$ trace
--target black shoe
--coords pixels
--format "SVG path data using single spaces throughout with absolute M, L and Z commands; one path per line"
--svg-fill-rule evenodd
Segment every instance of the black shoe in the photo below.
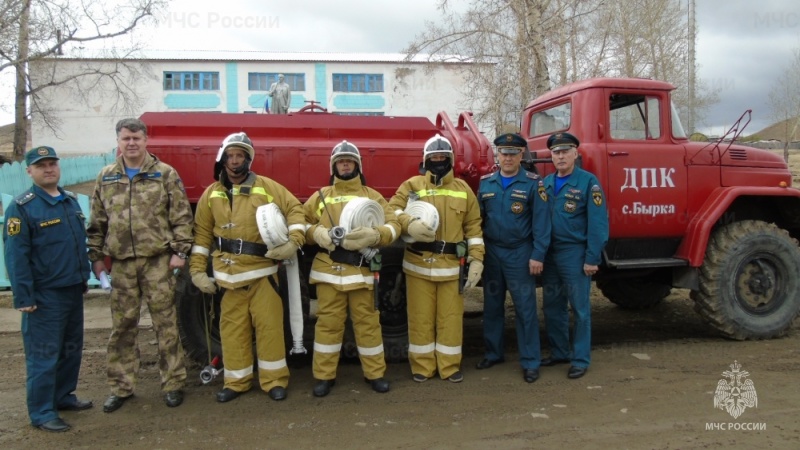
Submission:
M 77 400 L 71 404 L 61 405 L 56 408 L 60 411 L 81 411 L 89 409 L 93 407 L 93 402 L 90 400 L 84 401 L 79 399 L 75 399 Z
M 64 432 L 72 428 L 65 422 L 61 418 L 57 418 L 38 425 L 36 427 L 43 430 L 51 432 Z
M 224 388 L 216 393 L 216 398 L 217 402 L 223 403 L 228 402 L 238 397 L 241 393 L 233 390 L 229 388 Z
M 390 385 L 388 381 L 384 378 L 380 378 L 372 380 L 365 378 L 365 382 L 369 383 L 374 391 L 380 393 L 384 393 L 390 391 Z
M 107 413 L 113 412 L 120 408 L 125 402 L 134 395 L 123 397 L 112 394 L 108 397 L 103 406 L 103 411 Z
M 428 380 L 428 378 L 421 374 L 413 374 L 412 377 L 413 381 L 418 383 L 422 383 Z
M 532 383 L 539 379 L 539 370 L 537 369 L 523 369 L 523 376 L 524 380 L 528 383 Z
M 461 371 L 457 371 L 449 377 L 448 376 L 447 380 L 453 383 L 459 383 L 463 381 L 464 380 L 464 376 L 462 372 Z
M 315 397 L 322 397 L 327 396 L 330 392 L 331 388 L 335 385 L 335 378 L 330 380 L 319 380 L 314 387 L 312 392 Z
M 280 401 L 286 399 L 287 395 L 287 392 L 285 388 L 280 386 L 276 386 L 269 390 L 268 394 L 271 399 L 275 401 Z
M 572 379 L 576 379 L 581 377 L 585 375 L 588 369 L 586 368 L 571 366 L 567 374 L 568 378 Z
M 164 397 L 165 404 L 169 407 L 176 407 L 182 404 L 184 396 L 182 390 L 174 390 L 166 393 Z
M 540 361 L 540 366 L 553 366 L 559 364 L 563 364 L 570 363 L 570 359 L 561 359 L 545 358 Z
M 476 369 L 481 370 L 490 368 L 497 364 L 503 363 L 505 359 L 493 360 L 492 360 L 485 358 L 483 360 L 476 364 Z

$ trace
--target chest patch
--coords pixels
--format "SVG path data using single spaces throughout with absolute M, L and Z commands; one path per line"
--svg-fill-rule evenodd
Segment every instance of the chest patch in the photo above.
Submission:
M 523 212 L 524 211 L 524 207 L 523 203 L 519 202 L 513 202 L 511 206 L 511 212 L 515 214 L 519 214 Z
M 541 199 L 546 202 L 547 200 L 547 195 L 546 190 L 544 186 L 540 185 L 538 188 L 538 194 Z
M 574 213 L 576 209 L 577 206 L 575 202 L 571 200 L 569 200 L 564 203 L 564 210 L 568 213 Z
M 493 192 L 489 192 L 485 193 L 482 193 L 481 195 L 481 199 L 487 199 L 494 198 L 496 194 Z
M 39 225 L 40 228 L 43 228 L 59 224 L 62 222 L 61 218 L 54 218 L 56 219 L 51 219 L 40 222 Z
M 12 217 L 7 220 L 7 236 L 13 236 L 20 233 L 21 227 L 21 219 L 14 217 Z

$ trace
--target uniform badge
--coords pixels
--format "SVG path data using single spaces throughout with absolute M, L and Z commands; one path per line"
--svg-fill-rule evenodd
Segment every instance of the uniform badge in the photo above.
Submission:
M 21 219 L 14 217 L 10 217 L 7 222 L 7 232 L 8 236 L 13 236 L 20 233 L 21 229 Z
M 538 193 L 540 197 L 543 201 L 547 202 L 547 197 L 546 190 L 544 186 L 539 186 L 538 191 Z
M 516 202 L 512 203 L 511 208 L 512 213 L 517 214 L 519 214 L 523 212 L 524 208 L 523 204 L 520 202 Z
M 577 206 L 575 202 L 571 200 L 565 202 L 564 206 L 564 210 L 569 213 L 571 213 L 575 212 Z
M 603 202 L 603 198 L 601 188 L 597 185 L 593 185 L 591 189 L 592 193 L 592 197 L 593 201 L 596 206 L 601 206 Z

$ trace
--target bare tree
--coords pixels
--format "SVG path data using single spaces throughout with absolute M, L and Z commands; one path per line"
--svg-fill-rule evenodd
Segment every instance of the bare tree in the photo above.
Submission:
M 475 63 L 466 65 L 465 84 L 476 108 L 484 112 L 476 114 L 477 120 L 490 119 L 496 126 L 518 120 L 526 102 L 555 87 L 581 79 L 598 76 L 655 78 L 671 82 L 677 87 L 674 97 L 683 117 L 688 110 L 688 26 L 687 11 L 679 1 L 647 0 L 472 0 L 464 13 L 452 14 L 452 1 L 440 0 L 439 6 L 444 15 L 442 23 L 429 23 L 426 32 L 416 37 L 405 51 L 410 57 L 428 53 L 431 62 L 452 58 Z M 703 111 L 716 100 L 714 93 L 705 92 L 702 82 L 698 81 L 696 88 L 695 110 Z
M 787 163 L 789 159 L 789 144 L 797 138 L 797 134 L 800 129 L 800 47 L 794 49 L 792 59 L 773 85 L 769 95 L 769 101 L 772 119 L 780 124 L 780 129 L 784 146 L 784 158 Z
M 69 86 L 78 98 L 103 92 L 113 97 L 110 103 L 124 108 L 136 103 L 136 93 L 130 86 L 133 75 L 139 75 L 142 71 L 124 61 L 139 50 L 137 42 L 126 42 L 126 50 L 120 54 L 115 48 L 121 37 L 129 37 L 136 27 L 149 20 L 155 20 L 156 16 L 166 4 L 166 0 L 131 0 L 124 2 L 97 0 L 0 0 L 0 38 L 0 72 L 13 69 L 16 73 L 14 154 L 20 158 L 24 152 L 30 114 L 40 114 L 44 124 L 56 132 L 58 125 L 57 119 L 44 107 L 40 99 L 47 89 L 56 86 Z M 57 63 L 59 58 L 79 57 L 86 51 L 104 55 L 106 63 L 95 65 L 86 64 L 81 71 L 61 71 Z M 32 82 L 30 69 L 33 63 L 37 68 L 35 88 Z

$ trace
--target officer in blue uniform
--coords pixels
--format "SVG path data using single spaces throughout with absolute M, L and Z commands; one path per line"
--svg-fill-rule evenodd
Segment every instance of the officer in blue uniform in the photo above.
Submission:
M 517 134 L 509 133 L 498 136 L 495 141 L 499 171 L 482 177 L 478 193 L 486 252 L 482 280 L 484 292 L 484 340 L 486 348 L 484 359 L 476 365 L 476 369 L 486 369 L 504 361 L 504 307 L 506 291 L 510 291 L 516 314 L 516 329 L 520 360 L 525 382 L 532 383 L 539 378 L 540 348 L 535 277 L 541 274 L 551 234 L 550 214 L 543 182 L 538 175 L 528 172 L 521 167 L 522 156 L 527 143 L 523 137 Z
M 590 295 L 591 278 L 598 270 L 602 251 L 608 238 L 609 228 L 604 194 L 597 178 L 592 174 L 576 166 L 579 142 L 576 137 L 568 133 L 559 133 L 551 135 L 547 142 L 557 172 L 545 177 L 544 184 L 552 214 L 552 237 L 542 277 L 543 289 L 543 310 L 551 357 L 542 360 L 542 366 L 571 363 L 567 376 L 573 379 L 582 377 L 589 367 L 591 342 Z M 573 309 L 574 327 L 570 350 L 569 316 L 568 305 Z
M 92 402 L 79 400 L 75 394 L 81 362 L 83 343 L 83 295 L 86 291 L 90 271 L 87 253 L 84 217 L 75 195 L 59 187 L 60 174 L 59 159 L 53 148 L 42 146 L 26 152 L 27 171 L 34 184 L 30 189 L 16 198 L 4 212 L 6 224 L 2 232 L 5 245 L 5 261 L 12 288 L 14 308 L 22 312 L 21 330 L 26 358 L 27 379 L 26 384 L 29 417 L 32 425 L 44 430 L 54 432 L 66 431 L 71 427 L 60 418 L 58 410 L 83 410 L 93 407 Z

